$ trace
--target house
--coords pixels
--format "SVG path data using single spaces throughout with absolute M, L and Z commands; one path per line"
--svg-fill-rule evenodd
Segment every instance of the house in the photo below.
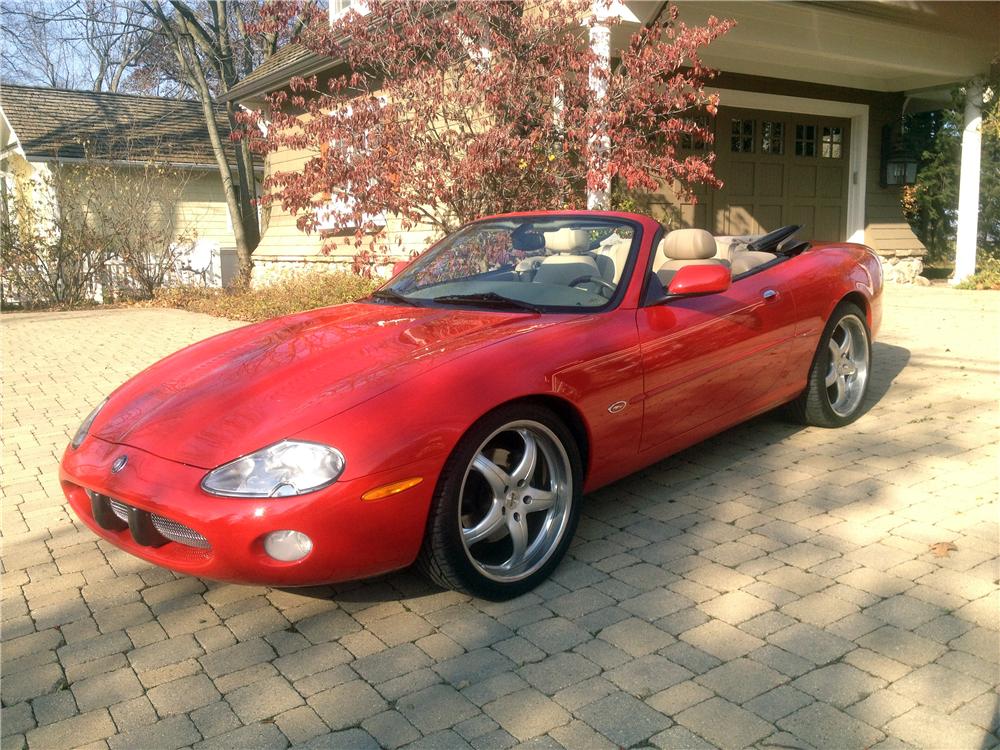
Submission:
M 986 94 L 981 81 L 1000 51 L 1000 2 L 785 2 L 682 0 L 677 3 L 682 21 L 698 24 L 710 15 L 735 19 L 737 27 L 703 51 L 704 61 L 721 72 L 712 83 L 722 102 L 714 123 L 717 172 L 726 185 L 718 191 L 703 190 L 696 204 L 680 204 L 669 190 L 643 200 L 650 213 L 677 226 L 701 226 L 719 234 L 758 233 L 790 223 L 803 224 L 806 239 L 862 241 L 880 253 L 889 280 L 914 281 L 921 271 L 924 248 L 901 213 L 902 186 L 913 180 L 915 162 L 900 155 L 901 125 L 906 114 L 943 107 L 955 89 L 964 86 L 966 107 L 958 229 L 958 277 L 974 271 L 979 174 L 981 108 Z M 257 281 L 291 268 L 348 263 L 351 257 L 320 254 L 321 239 L 297 231 L 294 218 L 274 207 L 254 258 Z M 230 97 L 251 108 L 262 108 L 266 94 L 286 87 L 291 76 L 321 75 L 338 63 L 293 44 L 281 50 L 231 91 Z M 665 8 L 663 2 L 624 2 L 626 22 L 612 30 L 611 57 L 636 29 Z M 293 170 L 311 156 L 306 152 L 280 151 L 268 156 L 266 172 Z M 330 5 L 341 13 L 344 2 Z
M 38 199 L 55 167 L 100 173 L 105 182 L 111 170 L 118 176 L 159 181 L 158 194 L 171 196 L 168 220 L 176 239 L 185 238 L 185 252 L 178 265 L 188 273 L 185 278 L 213 285 L 226 284 L 237 272 L 233 228 L 200 102 L 115 93 L 65 90 L 4 84 L 0 88 L 0 173 L 8 197 L 28 191 Z

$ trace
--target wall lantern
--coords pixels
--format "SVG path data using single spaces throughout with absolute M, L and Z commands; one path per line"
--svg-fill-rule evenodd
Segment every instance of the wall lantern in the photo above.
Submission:
M 894 125 L 887 124 L 882 128 L 881 171 L 881 186 L 896 186 L 911 185 L 915 183 L 919 160 L 916 154 L 902 143 L 902 137 L 896 135 Z

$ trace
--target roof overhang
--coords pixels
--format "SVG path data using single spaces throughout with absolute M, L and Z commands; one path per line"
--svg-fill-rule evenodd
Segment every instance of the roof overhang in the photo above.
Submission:
M 703 59 L 709 65 L 722 71 L 884 92 L 915 92 L 955 85 L 987 72 L 1000 50 L 1000 2 L 825 2 L 702 0 L 677 0 L 681 20 L 691 24 L 703 23 L 709 15 L 737 20 L 737 27 L 705 49 Z M 635 0 L 626 4 L 642 22 L 647 22 L 663 9 L 663 1 Z M 615 30 L 614 43 L 622 46 L 636 27 L 625 25 Z

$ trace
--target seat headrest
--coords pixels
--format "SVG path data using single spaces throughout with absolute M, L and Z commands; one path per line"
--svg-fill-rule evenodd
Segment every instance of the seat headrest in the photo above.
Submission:
M 717 247 L 715 239 L 711 233 L 704 229 L 680 229 L 669 232 L 660 243 L 660 250 L 665 257 L 672 260 L 684 260 L 707 259 L 712 258 L 716 255 Z
M 544 232 L 545 248 L 555 253 L 574 254 L 583 254 L 589 249 L 590 241 L 590 233 L 584 229 L 563 228 L 550 232 Z

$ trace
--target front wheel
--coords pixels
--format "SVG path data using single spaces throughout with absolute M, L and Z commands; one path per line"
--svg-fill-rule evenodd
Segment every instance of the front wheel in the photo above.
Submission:
M 446 464 L 438 484 L 418 565 L 439 585 L 493 600 L 510 599 L 535 587 L 551 573 L 569 547 L 579 516 L 582 481 L 581 455 L 571 433 L 556 415 L 542 406 L 529 404 L 504 407 L 482 418 L 470 429 Z
M 802 421 L 810 425 L 830 428 L 843 426 L 855 421 L 860 415 L 868 388 L 871 365 L 871 337 L 864 312 L 853 303 L 843 302 L 834 311 L 825 329 L 813 361 L 806 390 L 792 405 L 793 412 Z

